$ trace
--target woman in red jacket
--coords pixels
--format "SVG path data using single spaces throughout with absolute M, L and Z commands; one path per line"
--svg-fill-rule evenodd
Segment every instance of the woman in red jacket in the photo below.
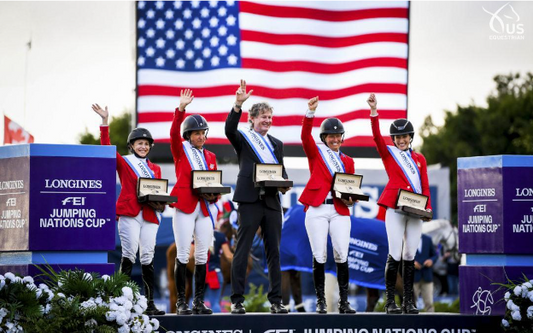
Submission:
M 379 117 L 377 111 L 377 100 L 374 94 L 371 94 L 367 101 L 371 109 L 371 121 L 373 137 L 389 178 L 388 182 L 377 204 L 386 209 L 385 221 L 389 248 L 389 255 L 385 269 L 386 291 L 386 312 L 394 314 L 401 313 L 417 314 L 416 302 L 413 298 L 414 269 L 414 260 L 421 237 L 422 229 L 422 223 L 421 219 L 400 214 L 395 211 L 399 188 L 430 197 L 426 161 L 423 155 L 412 150 L 411 145 L 414 135 L 413 125 L 406 119 L 398 119 L 393 122 L 390 128 L 390 133 L 394 146 L 387 146 L 380 132 L 379 123 Z M 397 306 L 394 299 L 394 292 L 399 263 L 403 258 L 403 269 L 404 293 L 402 309 Z M 431 212 L 431 203 L 428 199 L 427 210 Z
M 320 138 L 323 144 L 317 145 L 312 137 L 312 128 L 319 98 L 315 97 L 308 101 L 308 110 L 303 120 L 301 136 L 304 150 L 307 155 L 311 176 L 299 200 L 305 207 L 306 213 L 305 224 L 313 255 L 313 278 L 317 297 L 316 312 L 321 313 L 326 313 L 327 309 L 325 297 L 325 264 L 327 257 L 327 244 L 328 232 L 331 237 L 337 269 L 337 276 L 340 297 L 338 307 L 340 313 L 356 313 L 348 302 L 349 270 L 347 259 L 349 247 L 351 224 L 350 213 L 348 207 L 353 205 L 353 202 L 333 197 L 331 192 L 333 177 L 336 172 L 349 173 L 354 174 L 354 160 L 340 151 L 344 136 L 344 128 L 340 120 L 333 118 L 328 118 L 323 121 L 320 128 Z
M 196 314 L 211 314 L 212 310 L 204 304 L 204 299 L 206 275 L 206 265 L 208 257 L 208 251 L 213 242 L 213 232 L 217 209 L 214 204 L 218 198 L 212 194 L 203 194 L 199 195 L 193 192 L 191 184 L 191 170 L 217 170 L 216 155 L 204 148 L 209 128 L 207 122 L 201 115 L 195 114 L 185 118 L 185 107 L 192 102 L 194 97 L 191 90 L 187 89 L 181 93 L 179 106 L 175 111 L 170 133 L 171 141 L 171 150 L 173 155 L 177 180 L 171 194 L 178 197 L 177 203 L 171 205 L 175 210 L 173 221 L 173 228 L 177 250 L 177 255 L 175 267 L 175 279 L 177 290 L 177 297 L 176 312 L 181 315 Z M 195 292 L 192 311 L 188 306 L 185 296 L 186 266 L 189 260 L 190 248 L 194 236 L 195 245 L 195 270 L 194 274 L 195 284 Z M 182 127 L 182 131 L 180 135 L 180 127 Z
M 120 268 L 121 272 L 131 277 L 132 268 L 139 250 L 139 256 L 142 268 L 142 277 L 146 296 L 148 300 L 148 306 L 145 313 L 149 315 L 162 315 L 166 313 L 155 308 L 153 299 L 154 291 L 154 272 L 153 259 L 155 252 L 156 236 L 161 218 L 158 212 L 164 211 L 165 205 L 161 203 L 155 203 L 139 204 L 137 197 L 137 181 L 138 177 L 153 178 L 161 178 L 161 170 L 159 166 L 149 161 L 147 157 L 153 145 L 153 140 L 149 131 L 143 128 L 135 128 L 129 135 L 127 141 L 129 150 L 133 154 L 122 157 L 119 153 L 116 154 L 117 170 L 122 187 L 116 205 L 116 212 L 118 219 L 118 228 L 122 249 L 122 255 Z M 108 121 L 109 113 L 106 106 L 104 110 L 97 104 L 93 104 L 92 109 L 102 117 L 102 124 L 100 128 L 102 145 L 110 145 Z

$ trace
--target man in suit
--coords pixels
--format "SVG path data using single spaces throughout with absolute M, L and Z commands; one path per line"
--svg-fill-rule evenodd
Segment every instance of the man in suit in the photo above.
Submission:
M 430 237 L 422 233 L 421 241 L 415 256 L 414 295 L 415 301 L 422 294 L 424 305 L 424 310 L 427 312 L 434 312 L 433 297 L 433 271 L 432 267 L 437 258 L 437 253 Z
M 239 165 L 239 171 L 233 201 L 239 202 L 238 215 L 239 227 L 237 237 L 237 244 L 232 266 L 231 283 L 232 283 L 231 308 L 233 314 L 242 314 L 246 313 L 243 305 L 247 265 L 248 259 L 255 233 L 260 226 L 264 241 L 268 267 L 269 285 L 268 296 L 271 306 L 271 313 L 288 313 L 287 309 L 281 304 L 281 276 L 279 251 L 282 223 L 282 209 L 278 192 L 284 193 L 290 188 L 254 188 L 253 172 L 255 163 L 272 163 L 283 164 L 283 143 L 267 133 L 272 123 L 272 108 L 266 103 L 258 103 L 253 105 L 249 112 L 249 122 L 250 128 L 238 129 L 238 125 L 242 112 L 242 104 L 252 95 L 253 90 L 247 93 L 245 80 L 241 80 L 241 84 L 236 93 L 236 101 L 226 120 L 225 133 L 237 153 Z M 284 167 L 282 176 L 287 179 Z

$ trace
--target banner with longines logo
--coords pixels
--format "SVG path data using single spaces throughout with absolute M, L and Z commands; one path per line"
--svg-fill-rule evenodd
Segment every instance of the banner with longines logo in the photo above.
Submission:
M 17 251 L 88 250 L 97 251 L 114 249 L 115 225 L 115 186 L 116 164 L 115 146 L 45 145 L 32 144 L 27 145 L 3 147 L 0 151 L 0 224 L 1 236 L 0 251 Z
M 458 217 L 460 241 L 459 240 L 460 252 L 467 253 L 503 253 L 503 248 L 504 244 L 503 213 L 502 207 L 503 203 L 502 174 L 501 169 L 491 168 L 485 168 L 479 169 L 462 169 L 458 170 L 458 178 L 457 182 L 458 194 Z
M 0 154 L 0 251 L 15 250 L 28 250 L 29 244 L 29 226 L 28 222 L 29 218 L 29 156 L 22 156 L 10 158 L 1 158 Z M 6 148 L 1 147 L 3 152 Z
M 533 235 L 533 156 L 505 156 L 493 156 L 469 158 L 459 158 L 458 163 L 458 214 L 460 245 L 459 252 L 468 253 L 533 254 L 533 244 L 530 240 Z
M 461 314 L 487 315 L 504 314 L 506 303 L 502 300 L 506 290 L 496 284 L 501 283 L 506 284 L 509 280 L 520 282 L 524 275 L 529 276 L 533 273 L 533 245 L 531 241 L 533 234 L 533 156 L 507 155 L 483 156 L 458 159 L 458 211 L 459 233 L 459 251 L 466 254 L 466 265 L 459 266 Z

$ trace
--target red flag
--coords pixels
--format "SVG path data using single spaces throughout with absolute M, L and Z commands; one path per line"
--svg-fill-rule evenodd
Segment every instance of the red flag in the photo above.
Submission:
M 10 119 L 4 115 L 4 144 L 32 143 L 34 142 L 34 137 L 28 132 L 15 122 Z

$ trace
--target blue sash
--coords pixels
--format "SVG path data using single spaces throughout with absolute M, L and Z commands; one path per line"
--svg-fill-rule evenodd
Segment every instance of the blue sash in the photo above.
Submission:
M 262 163 L 275 164 L 279 164 L 279 163 L 273 151 L 273 146 L 272 148 L 271 143 L 262 136 L 252 129 L 239 129 L 239 131 L 243 136 L 249 144 L 252 149 L 255 153 L 258 158 Z
M 419 170 L 409 151 L 405 151 L 401 150 L 394 146 L 387 146 L 388 149 L 398 165 L 405 175 L 412 188 L 415 193 L 421 194 L 422 192 L 420 171 Z
M 140 159 L 134 155 L 128 155 L 123 157 L 125 160 L 137 176 L 137 177 L 148 178 L 155 178 L 155 176 L 153 172 L 149 167 L 146 161 Z
M 317 144 L 317 147 L 324 162 L 330 173 L 333 177 L 336 172 L 340 172 L 345 173 L 345 167 L 340 157 L 340 153 L 338 154 L 325 145 L 323 144 Z
M 207 163 L 204 154 L 198 149 L 194 147 L 187 141 L 183 141 L 184 152 L 188 160 L 192 170 L 208 170 Z M 215 228 L 215 222 L 211 212 L 209 202 L 205 199 L 203 199 L 206 205 L 209 216 L 212 222 L 213 228 Z
M 140 159 L 134 155 L 128 155 L 123 157 L 124 159 L 137 176 L 139 178 L 155 178 L 153 171 L 149 167 L 146 161 Z M 155 212 L 156 216 L 160 224 L 161 222 L 161 213 Z

